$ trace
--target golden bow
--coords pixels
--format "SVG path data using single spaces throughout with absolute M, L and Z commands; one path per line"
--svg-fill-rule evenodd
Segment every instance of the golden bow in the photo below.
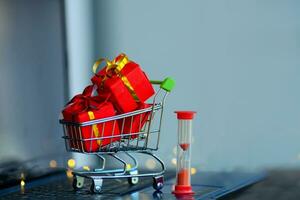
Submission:
M 109 60 L 105 58 L 101 58 L 97 60 L 94 64 L 92 68 L 95 75 L 97 75 L 97 70 L 101 63 L 104 62 L 106 63 L 106 73 L 103 79 L 102 78 L 102 82 L 103 84 L 105 80 L 109 78 L 108 73 L 111 69 L 112 70 L 120 77 L 122 81 L 129 91 L 133 97 L 136 101 L 139 101 L 139 99 L 136 94 L 133 87 L 132 86 L 126 76 L 122 75 L 121 71 L 125 66 L 126 64 L 130 62 L 130 61 L 127 56 L 123 53 L 118 56 L 112 61 Z

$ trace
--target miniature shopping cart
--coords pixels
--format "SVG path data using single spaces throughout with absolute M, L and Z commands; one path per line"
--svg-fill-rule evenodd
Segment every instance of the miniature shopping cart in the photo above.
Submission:
M 152 84 L 160 86 L 153 98 L 153 100 L 149 107 L 131 112 L 110 117 L 88 121 L 83 123 L 76 123 L 60 120 L 60 122 L 63 126 L 65 143 L 67 151 L 72 152 L 77 152 L 87 154 L 94 154 L 102 160 L 102 166 L 91 171 L 79 171 L 73 172 L 73 186 L 76 190 L 83 187 L 85 178 L 92 179 L 91 191 L 95 193 L 101 193 L 102 185 L 104 179 L 114 179 L 127 178 L 129 183 L 133 185 L 137 184 L 139 180 L 139 177 L 153 177 L 153 188 L 160 191 L 164 184 L 164 180 L 163 175 L 165 170 L 165 166 L 162 160 L 153 153 L 154 151 L 158 150 L 162 119 L 165 101 L 168 94 L 172 89 L 176 83 L 170 78 L 167 78 L 163 81 L 151 81 Z M 160 169 L 159 171 L 143 173 L 138 170 L 138 161 L 132 154 L 137 154 L 145 156 L 152 157 L 155 162 L 159 163 Z M 100 129 L 100 137 L 93 137 L 86 139 L 82 139 L 81 134 L 81 128 L 89 126 L 91 127 L 102 123 L 102 135 Z M 120 120 L 122 125 L 120 129 L 120 133 L 116 134 L 112 130 L 112 134 L 108 136 L 103 136 L 105 124 L 112 123 L 120 123 Z M 95 152 L 87 151 L 84 147 L 84 143 L 99 141 L 110 140 L 110 141 L 107 145 L 101 146 Z M 105 165 L 108 157 L 112 158 L 124 166 L 117 169 L 107 169 Z M 140 120 L 138 131 L 135 132 L 131 131 L 132 127 L 133 121 L 138 119 Z M 143 123 L 141 116 L 146 117 L 146 119 Z M 71 132 L 76 134 L 69 134 L 70 130 L 73 130 Z

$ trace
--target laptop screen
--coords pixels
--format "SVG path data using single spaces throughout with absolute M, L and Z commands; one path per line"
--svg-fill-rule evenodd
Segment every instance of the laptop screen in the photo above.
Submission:
M 32 1 L 13 1 L 0 1 L 0 162 L 21 161 L 43 158 L 48 164 L 51 159 L 60 160 L 63 155 L 65 155 L 64 142 L 61 138 L 62 132 L 58 122 L 59 113 L 61 109 L 66 101 L 67 87 L 66 64 L 63 13 L 63 2 L 58 0 L 50 1 L 40 1 L 37 4 Z

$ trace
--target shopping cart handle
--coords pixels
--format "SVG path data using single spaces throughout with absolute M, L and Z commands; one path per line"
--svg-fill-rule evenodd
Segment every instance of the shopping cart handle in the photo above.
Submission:
M 164 81 L 153 80 L 149 81 L 153 84 L 157 84 L 160 85 L 160 89 L 161 88 L 168 92 L 172 92 L 171 91 L 174 87 L 175 86 L 175 82 L 172 78 L 168 77 L 163 80 Z

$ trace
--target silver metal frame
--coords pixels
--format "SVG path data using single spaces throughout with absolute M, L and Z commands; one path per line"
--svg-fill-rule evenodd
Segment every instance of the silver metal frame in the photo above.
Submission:
M 101 190 L 103 179 L 128 178 L 129 182 L 136 185 L 138 181 L 138 177 L 153 177 L 154 181 L 153 187 L 158 190 L 163 187 L 163 175 L 165 171 L 165 166 L 162 160 L 152 152 L 158 150 L 164 106 L 167 96 L 169 92 L 159 88 L 154 97 L 150 107 L 123 114 L 105 118 L 93 120 L 81 123 L 77 123 L 60 120 L 60 122 L 63 126 L 64 134 L 63 138 L 65 141 L 66 150 L 70 152 L 75 152 L 87 154 L 93 154 L 99 157 L 102 162 L 101 168 L 94 169 L 93 171 L 81 171 L 73 172 L 74 178 L 73 185 L 75 189 L 80 189 L 83 185 L 84 178 L 88 178 L 94 180 L 91 189 L 94 192 L 99 193 Z M 150 173 L 138 173 L 138 162 L 135 157 L 130 154 L 130 152 L 138 153 L 152 157 L 161 166 L 159 171 Z M 123 165 L 123 167 L 118 169 L 105 169 L 106 160 L 105 156 L 110 156 Z M 110 140 L 108 144 L 101 146 L 96 150 L 92 150 L 92 143 L 98 140 L 105 141 Z M 93 137 L 93 124 L 102 127 L 100 137 Z M 90 127 L 91 133 L 90 138 L 82 138 L 82 127 Z M 133 166 L 128 169 L 128 162 L 117 155 L 122 153 L 130 159 Z M 104 136 L 106 132 L 105 125 L 112 126 L 112 132 L 108 136 Z M 139 132 L 133 132 L 133 121 L 139 119 L 139 126 L 134 128 Z M 150 142 L 150 138 L 155 136 L 156 134 L 156 140 Z M 130 120 L 130 126 L 127 126 L 125 132 L 125 122 L 128 125 L 128 120 Z M 116 126 L 118 126 L 119 132 L 117 131 Z M 90 149 L 86 148 L 90 145 Z

